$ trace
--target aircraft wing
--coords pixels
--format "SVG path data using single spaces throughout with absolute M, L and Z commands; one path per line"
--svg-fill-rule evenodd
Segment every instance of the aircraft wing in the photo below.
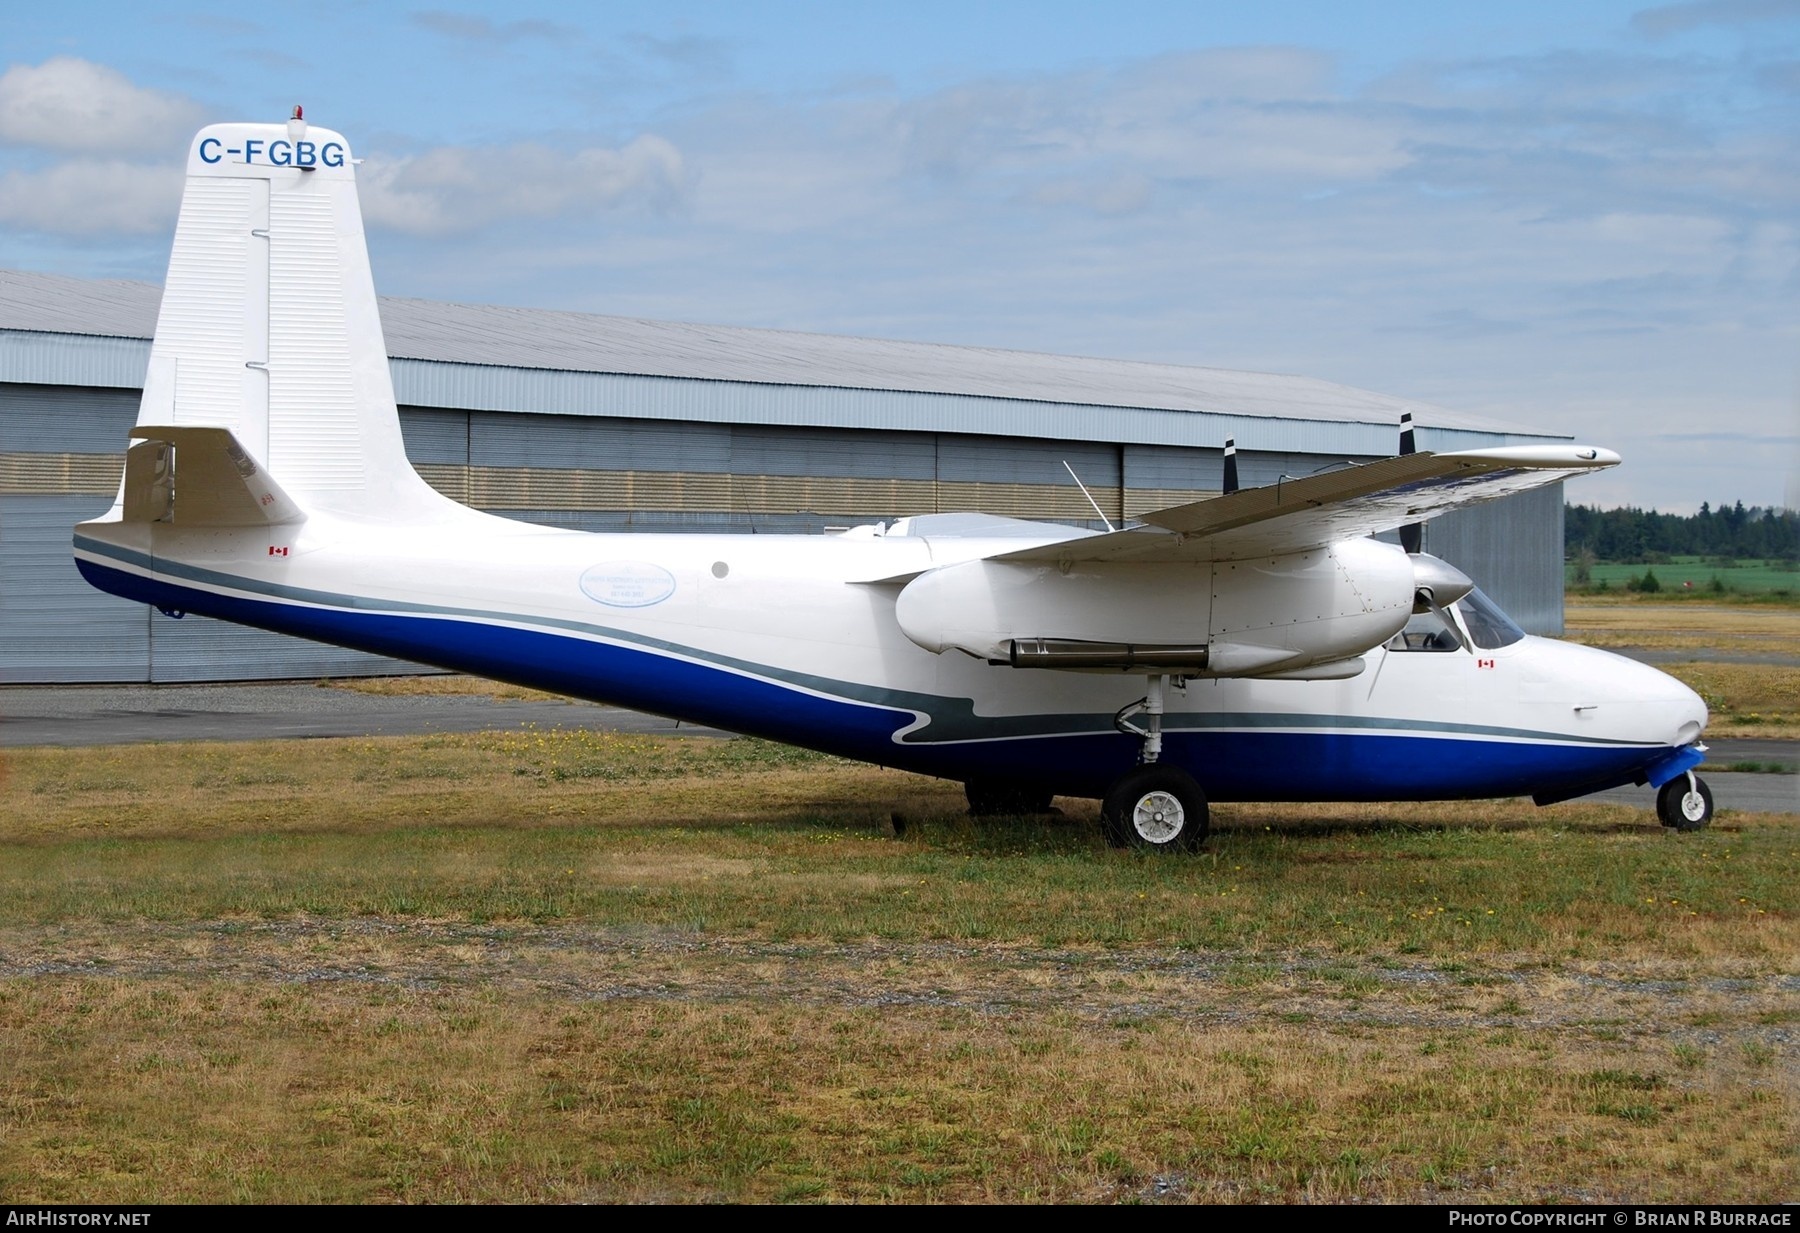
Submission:
M 1618 464 L 1620 456 L 1609 450 L 1573 445 L 1537 445 L 1442 453 L 1418 452 L 1167 508 L 1140 516 L 1143 526 L 1000 554 L 988 559 L 1006 562 L 1192 562 L 1237 560 L 1286 554 L 1383 531 Z

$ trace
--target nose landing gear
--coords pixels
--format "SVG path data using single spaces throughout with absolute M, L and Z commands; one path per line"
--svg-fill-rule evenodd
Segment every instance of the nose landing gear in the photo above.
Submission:
M 1658 792 L 1656 810 L 1662 825 L 1681 831 L 1696 831 L 1707 827 L 1713 818 L 1714 804 L 1712 794 L 1704 781 L 1690 771 L 1665 783 Z

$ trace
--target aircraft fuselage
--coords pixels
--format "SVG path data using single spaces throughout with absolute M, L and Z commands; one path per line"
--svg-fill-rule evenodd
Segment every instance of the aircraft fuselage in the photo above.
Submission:
M 597 534 L 542 528 L 458 510 L 435 528 L 369 526 L 316 517 L 299 527 L 254 532 L 148 524 L 85 524 L 75 543 L 81 572 L 99 588 L 167 610 L 201 614 L 951 779 L 1018 781 L 1064 795 L 1097 797 L 1140 760 L 1141 740 L 1114 727 L 1114 716 L 1146 693 L 1144 675 L 1027 670 L 919 647 L 895 620 L 896 578 L 1030 544 L 1029 540 L 855 532 L 832 536 Z M 1707 716 L 1697 695 L 1661 672 L 1606 653 L 1531 636 L 1500 647 L 1428 652 L 1375 648 L 1359 674 L 1342 680 L 1193 679 L 1168 691 L 1161 761 L 1187 770 L 1213 800 L 1386 800 L 1568 795 L 1635 780 L 1697 740 Z M 1067 538 L 1071 529 L 1044 526 L 1043 543 Z

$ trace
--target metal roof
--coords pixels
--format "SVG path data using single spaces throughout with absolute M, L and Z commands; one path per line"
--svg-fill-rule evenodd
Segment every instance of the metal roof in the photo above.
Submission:
M 392 359 L 490 368 L 932 395 L 1254 418 L 1393 426 L 1402 410 L 1411 410 L 1422 427 L 1542 438 L 1556 434 L 1310 378 L 1210 368 L 738 327 L 655 321 L 593 314 L 381 297 L 384 336 Z M 152 284 L 0 270 L 0 330 L 143 340 L 152 336 L 162 289 Z
M 84 279 L 48 274 L 0 270 L 0 329 L 22 331 L 149 339 L 153 333 L 162 289 L 155 285 L 131 281 Z

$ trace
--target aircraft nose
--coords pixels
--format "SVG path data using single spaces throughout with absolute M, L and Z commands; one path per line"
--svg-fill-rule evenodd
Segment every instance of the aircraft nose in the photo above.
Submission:
M 1709 712 L 1704 700 L 1697 692 L 1673 677 L 1668 677 L 1676 694 L 1674 705 L 1677 732 L 1673 744 L 1680 746 L 1688 745 L 1698 740 L 1709 722 Z
M 1625 660 L 1631 667 L 1625 670 L 1630 682 L 1622 691 L 1626 704 L 1636 710 L 1649 730 L 1646 735 L 1655 740 L 1679 747 L 1698 741 L 1710 718 L 1705 701 L 1698 693 L 1675 677 L 1647 665 Z
M 1563 643 L 1552 643 L 1553 651 L 1545 666 L 1560 684 L 1560 691 L 1579 697 L 1577 710 L 1598 718 L 1621 738 L 1636 742 L 1681 747 L 1699 740 L 1710 718 L 1705 701 L 1683 682 L 1656 668 L 1610 652 Z

